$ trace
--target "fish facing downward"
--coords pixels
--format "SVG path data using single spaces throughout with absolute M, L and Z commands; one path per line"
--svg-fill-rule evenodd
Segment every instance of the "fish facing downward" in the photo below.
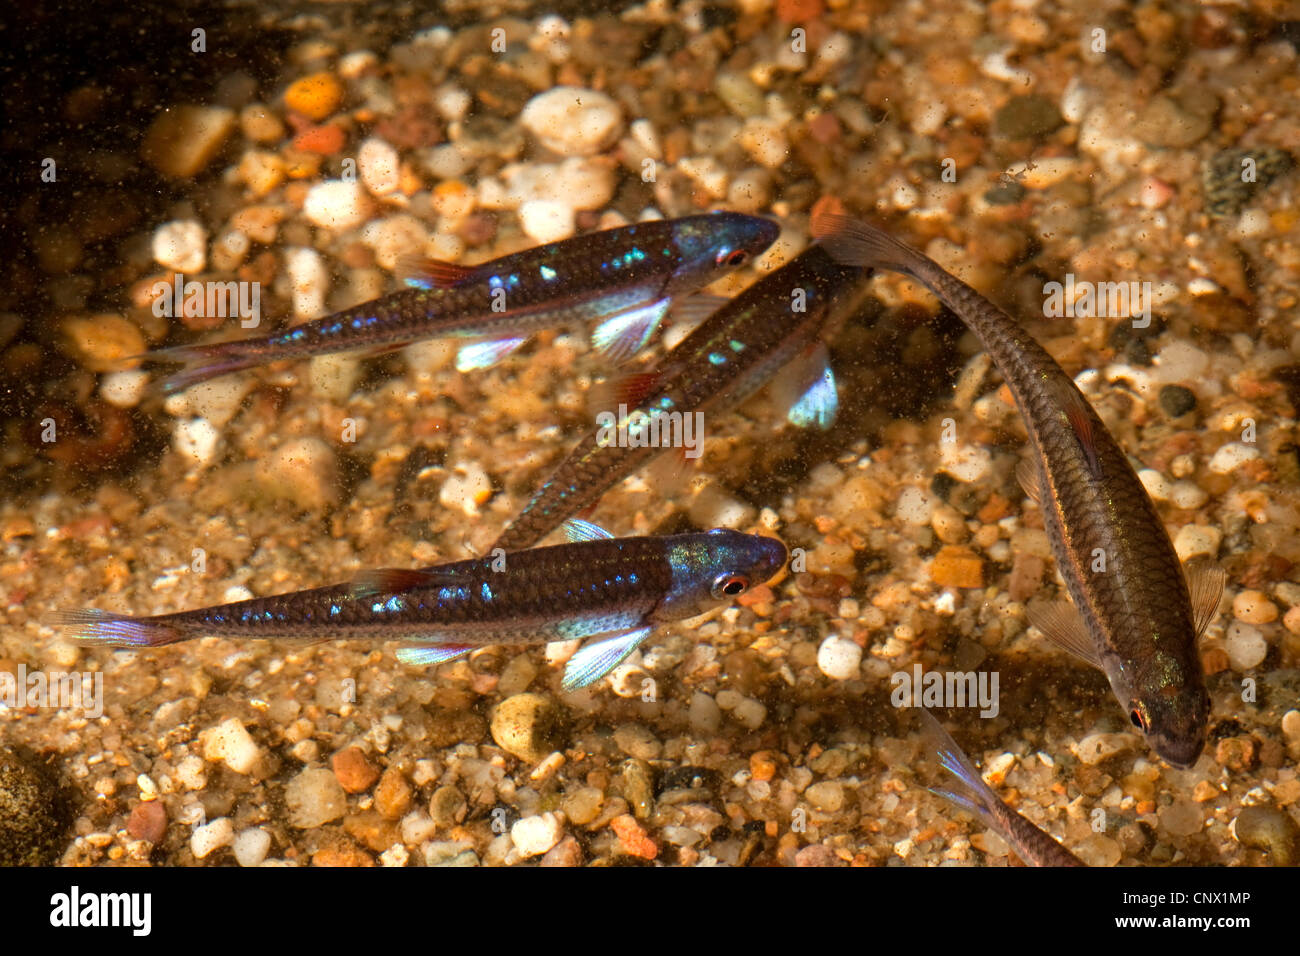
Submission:
M 974 814 L 1004 839 L 1024 861 L 1034 866 L 1060 866 L 1081 867 L 1086 865 L 1051 836 L 1004 803 L 987 784 L 959 746 L 931 713 L 922 707 L 920 711 L 924 731 L 938 755 L 942 766 L 956 778 L 956 789 L 929 788 L 931 792 Z
M 601 318 L 592 338 L 597 349 L 617 363 L 631 356 L 650 339 L 670 307 L 764 251 L 776 238 L 780 228 L 771 220 L 723 211 L 669 220 L 650 221 L 578 236 L 514 253 L 474 266 L 426 261 L 407 282 L 415 286 L 313 321 L 255 338 L 160 349 L 141 357 L 154 361 L 183 362 L 187 366 L 161 382 L 167 395 L 218 376 L 283 359 L 294 359 L 352 350 L 388 351 L 422 339 L 449 337 L 478 339 L 460 349 L 456 367 L 462 371 L 492 366 L 543 328 Z
M 852 307 L 865 296 L 866 278 L 860 270 L 839 265 L 815 244 L 782 267 L 764 277 L 718 309 L 647 372 L 630 376 L 612 405 L 626 404 L 629 420 L 667 422 L 735 406 L 783 369 L 795 394 L 800 396 L 786 416 L 793 425 L 828 428 L 837 414 L 838 398 L 825 340 Z M 572 515 L 596 503 L 602 494 L 662 451 L 647 444 L 622 447 L 599 428 L 587 434 L 552 473 L 493 545 L 510 550 L 535 544 Z
M 487 645 L 539 643 L 591 638 L 568 662 L 562 684 L 566 691 L 596 682 L 633 652 L 657 625 L 689 618 L 726 603 L 773 577 L 785 563 L 788 549 L 777 539 L 724 529 L 668 536 L 614 538 L 586 521 L 568 523 L 569 543 L 419 569 L 371 571 L 342 584 L 151 617 L 134 617 L 93 610 L 64 613 L 54 623 L 77 628 L 79 641 L 125 648 L 156 647 L 210 635 L 235 639 L 392 639 L 407 642 L 395 655 L 406 664 L 443 664 Z
M 1040 505 L 1054 555 L 1072 601 L 1029 605 L 1029 619 L 1048 639 L 1105 672 L 1115 696 L 1155 752 L 1173 766 L 1191 767 L 1204 748 L 1211 705 L 1197 648 L 1198 638 L 1217 612 L 1225 581 L 1223 570 L 1200 560 L 1181 566 L 1164 526 L 1127 458 L 1075 384 L 1048 353 L 1013 319 L 923 254 L 868 224 L 842 216 L 823 216 L 813 225 L 828 251 L 842 263 L 899 270 L 924 284 L 976 334 L 998 367 L 1021 412 L 1035 454 L 1016 471 L 1026 493 Z

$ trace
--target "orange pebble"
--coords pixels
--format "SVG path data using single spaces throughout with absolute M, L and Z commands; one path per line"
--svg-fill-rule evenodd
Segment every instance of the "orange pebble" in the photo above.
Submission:
M 294 137 L 292 144 L 293 148 L 301 151 L 323 155 L 333 155 L 341 151 L 346 143 L 347 137 L 345 132 L 339 125 L 331 123 L 307 128 Z
M 658 854 L 658 846 L 649 838 L 644 830 L 630 814 L 624 814 L 614 818 L 609 824 L 618 837 L 623 850 L 629 855 L 648 860 L 654 860 Z
M 331 73 L 321 72 L 297 80 L 288 87 L 285 94 L 285 104 L 292 110 L 310 119 L 319 121 L 333 114 L 342 103 L 344 92 L 342 85 Z

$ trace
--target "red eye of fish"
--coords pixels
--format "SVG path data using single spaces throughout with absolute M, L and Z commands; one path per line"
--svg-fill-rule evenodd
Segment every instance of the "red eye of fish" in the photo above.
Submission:
M 715 580 L 712 589 L 713 596 L 718 599 L 737 596 L 745 592 L 749 586 L 749 581 L 745 576 L 730 574 L 721 576 Z
M 733 267 L 737 267 L 743 264 L 748 259 L 748 253 L 743 250 L 735 250 L 726 259 L 726 265 Z
M 1130 712 L 1130 719 L 1134 726 L 1145 732 L 1146 730 L 1146 723 L 1140 710 L 1135 709 Z

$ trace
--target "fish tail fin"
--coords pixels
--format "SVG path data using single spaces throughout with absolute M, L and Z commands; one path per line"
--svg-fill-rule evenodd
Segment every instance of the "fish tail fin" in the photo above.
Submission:
M 924 732 L 939 757 L 941 765 L 957 779 L 960 789 L 956 791 L 944 789 L 931 788 L 933 792 L 982 818 L 987 823 L 1000 827 L 991 809 L 1001 801 L 985 781 L 960 747 L 928 709 L 921 707 L 920 712 Z
M 240 341 L 199 345 L 183 345 L 152 351 L 140 357 L 153 361 L 182 363 L 185 367 L 161 380 L 160 387 L 165 395 L 176 394 L 204 381 L 257 365 L 262 361 L 260 357 L 247 351 Z
M 51 623 L 76 629 L 75 639 L 81 643 L 123 648 L 162 646 L 190 639 L 195 635 L 171 622 L 152 618 L 136 618 L 121 614 L 93 609 L 59 612 Z
M 830 213 L 819 213 L 812 218 L 811 230 L 831 257 L 843 265 L 863 268 L 876 267 L 890 269 L 915 276 L 920 254 L 909 246 L 880 229 L 866 222 L 848 216 Z

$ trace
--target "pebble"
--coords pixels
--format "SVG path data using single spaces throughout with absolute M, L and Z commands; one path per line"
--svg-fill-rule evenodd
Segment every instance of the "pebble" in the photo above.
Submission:
M 449 84 L 445 84 L 435 90 L 433 96 L 433 103 L 435 108 L 444 120 L 451 122 L 460 122 L 467 116 L 472 105 L 472 95 L 462 88 Z
M 1277 620 L 1279 613 L 1279 609 L 1263 592 L 1256 590 L 1244 590 L 1235 597 L 1232 604 L 1234 617 L 1248 624 L 1265 624 Z
M 360 793 L 369 789 L 380 776 L 380 770 L 369 761 L 364 751 L 358 746 L 352 745 L 335 753 L 331 760 L 331 766 L 340 785 L 349 793 Z
M 1268 651 L 1268 644 L 1260 630 L 1251 625 L 1238 620 L 1228 626 L 1223 645 L 1233 669 L 1240 672 L 1255 668 L 1264 661 Z
M 1170 805 L 1161 809 L 1158 814 L 1160 826 L 1169 833 L 1176 836 L 1190 836 L 1197 833 L 1202 829 L 1204 821 L 1202 808 L 1193 801 L 1184 797 L 1177 797 Z
M 1254 445 L 1238 442 L 1230 442 L 1220 447 L 1211 458 L 1207 466 L 1210 471 L 1216 474 L 1229 474 L 1244 463 L 1261 457 L 1259 450 Z
M 439 502 L 445 507 L 458 509 L 471 518 L 477 516 L 479 507 L 490 499 L 492 492 L 491 479 L 481 466 L 473 462 L 454 467 L 439 491 Z
M 1191 390 L 1179 385 L 1164 385 L 1159 392 L 1159 401 L 1163 410 L 1172 418 L 1176 418 L 1191 412 L 1196 408 L 1197 400 L 1195 395 Z
M 1168 499 L 1178 508 L 1186 510 L 1194 510 L 1204 505 L 1209 499 L 1208 493 L 1193 481 L 1176 481 L 1169 489 Z
M 166 808 L 159 799 L 138 803 L 133 809 L 128 819 L 127 829 L 132 837 L 157 845 L 161 842 L 166 832 L 167 818 Z
M 285 800 L 291 825 L 303 829 L 314 829 L 341 817 L 347 812 L 348 808 L 346 793 L 333 772 L 326 768 L 317 766 L 304 769 L 289 782 L 285 789 Z
M 580 867 L 584 861 L 583 852 L 579 843 L 572 835 L 568 835 L 543 856 L 539 866 L 546 867 Z
M 303 215 L 315 225 L 341 232 L 360 226 L 370 214 L 370 205 L 361 182 L 347 180 L 328 180 L 311 185 L 303 202 Z
M 267 855 L 271 844 L 271 834 L 258 826 L 242 830 L 234 836 L 232 843 L 232 851 L 237 863 L 242 867 L 254 867 L 260 865 Z
M 562 749 L 564 737 L 560 724 L 562 714 L 552 698 L 542 694 L 524 693 L 507 698 L 494 711 L 491 721 L 491 734 L 497 745 L 520 760 L 534 764 L 540 761 L 553 751 Z
M 805 791 L 804 795 L 814 807 L 825 812 L 832 813 L 838 812 L 843 806 L 845 797 L 843 784 L 833 781 L 826 781 L 811 785 Z
M 441 828 L 450 828 L 460 821 L 467 807 L 467 803 L 464 796 L 456 787 L 448 785 L 440 787 L 434 792 L 430 800 L 430 818 L 435 826 Z
M 1117 841 L 1103 834 L 1093 833 L 1086 838 L 1073 848 L 1072 852 L 1089 867 L 1112 867 L 1117 865 L 1122 857 L 1122 850 Z
M 224 762 L 229 769 L 238 774 L 249 774 L 263 756 L 261 749 L 238 718 L 233 717 L 199 735 L 205 758 L 211 762 Z
M 177 422 L 174 430 L 173 443 L 177 452 L 197 465 L 204 466 L 211 464 L 215 457 L 220 438 L 218 430 L 208 420 L 201 418 L 189 418 Z
M 221 107 L 182 105 L 166 110 L 154 119 L 142 140 L 141 156 L 150 165 L 168 177 L 180 179 L 193 177 L 203 170 L 216 156 L 235 127 L 238 120 L 233 110 Z
M 166 268 L 185 273 L 201 273 L 206 265 L 207 231 L 200 222 L 193 220 L 173 220 L 157 228 L 152 237 L 152 254 L 155 261 Z
M 547 812 L 539 815 L 523 817 L 512 826 L 510 835 L 516 849 L 522 857 L 528 858 L 544 854 L 557 844 L 564 835 L 564 825 L 555 813 Z
M 239 114 L 239 122 L 241 131 L 246 138 L 257 143 L 269 144 L 279 142 L 285 135 L 283 123 L 265 104 L 255 103 L 244 107 Z
M 1269 851 L 1270 865 L 1286 867 L 1295 866 L 1300 860 L 1300 828 L 1290 814 L 1278 808 L 1265 806 L 1250 806 L 1242 809 L 1233 823 L 1232 830 L 1237 840 L 1246 846 Z
M 335 452 L 332 447 L 320 438 L 304 437 L 288 441 L 273 452 L 258 460 L 254 473 L 259 489 L 271 498 L 292 503 L 298 510 L 315 511 L 322 510 L 336 503 L 338 495 L 338 470 Z
M 1209 355 L 1192 345 L 1184 342 L 1173 342 L 1161 349 L 1153 359 L 1159 380 L 1168 383 L 1189 382 L 1199 380 L 1205 373 L 1209 363 Z
M 790 148 L 785 133 L 785 124 L 768 118 L 752 118 L 745 123 L 740 132 L 738 140 L 743 149 L 760 165 L 772 169 L 780 167 L 788 157 Z
M 1132 130 L 1133 134 L 1148 145 L 1160 148 L 1184 149 L 1193 146 L 1210 132 L 1214 115 L 1219 105 L 1218 97 L 1205 91 L 1189 91 L 1181 95 L 1160 94 L 1152 98 L 1139 110 Z
M 571 86 L 559 86 L 536 95 L 523 107 L 519 122 L 549 150 L 564 156 L 586 156 L 595 154 L 616 141 L 622 129 L 621 112 L 617 102 L 604 93 Z
M 370 192 L 379 198 L 397 191 L 400 184 L 400 158 L 395 148 L 378 137 L 370 137 L 360 145 L 357 155 L 357 168 L 361 181 Z
M 817 655 L 817 666 L 824 675 L 835 680 L 847 680 L 855 678 L 859 675 L 863 649 L 854 641 L 832 634 L 821 643 Z
M 1064 120 L 1054 102 L 1043 94 L 1031 93 L 1013 97 L 995 114 L 994 125 L 997 135 L 1015 140 L 1044 138 L 1063 125 Z
M 658 847 L 631 814 L 623 814 L 610 821 L 610 825 L 619 839 L 621 847 L 626 854 L 648 860 L 654 860 L 658 854 Z
M 361 232 L 361 240 L 374 250 L 376 263 L 382 268 L 396 273 L 403 256 L 413 251 L 418 252 L 424 249 L 429 240 L 429 232 L 426 226 L 414 216 L 404 213 L 387 217 L 378 221 L 368 223 Z
M 1281 728 L 1288 741 L 1294 744 L 1300 744 L 1300 710 L 1294 709 L 1287 711 L 1283 716 L 1281 722 Z
M 285 93 L 285 103 L 288 108 L 310 119 L 317 121 L 323 120 L 337 111 L 343 100 L 344 90 L 338 79 L 328 72 L 320 72 L 300 79 L 290 84 Z
M 801 848 L 795 855 L 793 864 L 797 867 L 835 867 L 844 865 L 837 855 L 828 847 L 822 844 L 815 844 Z
M 991 453 L 982 447 L 952 442 L 940 442 L 940 459 L 944 471 L 961 482 L 976 483 L 990 471 L 992 463 Z
M 614 730 L 614 741 L 628 756 L 648 761 L 658 759 L 662 752 L 662 744 L 645 725 L 638 723 L 623 723 Z
M 529 200 L 521 205 L 519 211 L 520 223 L 524 232 L 538 244 L 543 244 L 568 238 L 576 232 L 575 208 L 566 202 L 551 200 Z
M 692 696 L 688 713 L 688 718 L 692 729 L 698 733 L 711 734 L 717 731 L 721 723 L 721 710 L 713 697 L 702 691 L 696 691 Z
M 239 179 L 247 185 L 249 195 L 256 200 L 266 196 L 279 186 L 285 179 L 287 168 L 283 160 L 278 154 L 263 150 L 250 150 L 244 153 L 237 168 Z
M 908 486 L 902 491 L 895 507 L 895 517 L 906 524 L 918 526 L 929 524 L 932 518 L 933 510 L 936 504 L 936 499 L 929 492 L 914 486 Z
M 234 835 L 233 824 L 229 817 L 221 817 L 195 829 L 191 836 L 190 847 L 193 854 L 197 859 L 202 859 L 224 846 L 229 845 Z
M 941 587 L 972 588 L 983 588 L 983 560 L 968 548 L 960 546 L 944 545 L 930 563 L 929 571 L 931 580 Z
M 596 819 L 604 802 L 604 794 L 599 788 L 591 787 L 584 787 L 565 797 L 562 806 L 563 811 L 568 819 L 576 825 L 586 825 Z
M 145 348 L 145 339 L 139 328 L 129 320 L 113 312 L 86 317 L 76 316 L 65 318 L 60 325 L 61 336 L 69 352 L 74 355 L 82 366 L 92 371 L 109 372 L 115 370 L 124 359 L 141 354 Z
M 1186 561 L 1197 555 L 1205 555 L 1213 558 L 1217 556 L 1223 533 L 1214 526 L 1185 525 L 1177 533 L 1174 539 L 1174 547 L 1181 561 Z
M 1136 745 L 1138 738 L 1127 732 L 1095 733 L 1086 736 L 1071 746 L 1071 750 L 1081 762 L 1090 766 L 1099 764 L 1113 756 L 1131 749 Z
M 1284 150 L 1272 147 L 1259 149 L 1228 149 L 1215 153 L 1206 160 L 1202 168 L 1203 193 L 1207 210 L 1214 217 L 1226 217 L 1235 215 L 1256 198 L 1262 189 L 1295 165 L 1294 158 Z M 1255 182 L 1243 181 L 1243 160 L 1253 158 L 1255 166 Z

